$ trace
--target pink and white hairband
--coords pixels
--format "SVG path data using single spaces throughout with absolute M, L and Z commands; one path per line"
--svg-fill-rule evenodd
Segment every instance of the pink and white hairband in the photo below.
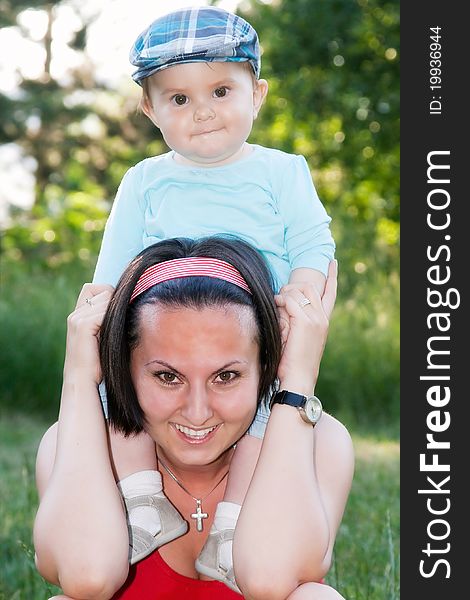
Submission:
M 140 277 L 131 296 L 130 303 L 138 296 L 151 287 L 159 283 L 174 279 L 187 277 L 202 276 L 220 279 L 234 284 L 251 294 L 251 291 L 246 282 L 237 269 L 227 262 L 218 259 L 202 257 L 188 257 L 170 260 L 153 265 L 145 270 Z

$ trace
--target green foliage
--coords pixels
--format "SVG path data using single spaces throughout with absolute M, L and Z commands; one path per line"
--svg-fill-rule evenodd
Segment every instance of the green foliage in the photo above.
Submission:
M 278 147 L 286 151 L 304 154 L 310 164 L 319 194 L 333 219 L 332 227 L 337 244 L 337 255 L 343 271 L 343 285 L 347 294 L 354 294 L 355 281 L 354 266 L 359 261 L 371 271 L 398 272 L 399 202 L 399 80 L 398 61 L 399 39 L 399 1 L 374 0 L 283 0 L 268 4 L 253 0 L 244 14 L 259 32 L 262 49 L 262 76 L 268 80 L 270 88 L 266 104 L 255 127 L 253 141 Z
M 17 23 L 17 15 L 22 11 L 28 9 L 36 9 L 43 8 L 48 5 L 58 4 L 60 0 L 0 0 L 0 27 L 15 26 Z
M 60 187 L 49 186 L 47 193 L 47 205 L 38 207 L 30 214 L 23 214 L 15 220 L 3 238 L 4 265 L 9 265 L 9 271 L 25 269 L 37 271 L 41 266 L 44 270 L 44 277 L 47 278 L 47 271 L 69 263 L 74 263 L 74 270 L 80 262 L 85 268 L 91 269 L 95 262 L 108 212 L 104 201 L 98 202 L 86 192 L 77 191 L 64 196 Z

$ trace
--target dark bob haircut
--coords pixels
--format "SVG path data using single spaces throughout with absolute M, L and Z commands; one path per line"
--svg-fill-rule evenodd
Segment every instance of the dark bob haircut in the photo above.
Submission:
M 109 424 L 126 435 L 136 434 L 142 431 L 145 425 L 145 416 L 138 402 L 130 371 L 131 351 L 139 344 L 139 316 L 144 305 L 153 304 L 180 308 L 187 307 L 196 309 L 200 308 L 233 304 L 251 307 L 257 324 L 260 361 L 260 378 L 258 392 L 258 403 L 266 398 L 275 381 L 281 354 L 281 339 L 274 297 L 272 276 L 262 256 L 248 243 L 234 237 L 213 236 L 195 240 L 180 238 L 170 239 L 155 244 L 142 251 L 125 270 L 118 283 L 107 310 L 100 332 L 100 360 L 107 393 Z M 193 276 L 166 281 L 153 286 L 141 294 L 130 304 L 130 299 L 137 282 L 144 271 L 153 265 L 166 261 L 188 257 L 207 257 L 222 260 L 234 266 L 245 280 L 252 294 L 232 283 L 223 280 L 201 276 Z

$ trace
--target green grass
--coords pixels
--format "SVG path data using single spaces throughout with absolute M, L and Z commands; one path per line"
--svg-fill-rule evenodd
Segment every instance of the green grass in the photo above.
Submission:
M 350 495 L 335 547 L 335 560 L 327 580 L 341 592 L 347 600 L 399 600 L 399 447 L 398 442 L 370 436 L 353 436 L 356 456 L 356 470 Z
M 0 346 L 2 350 L 2 359 L 0 363 L 0 387 L 1 407 L 44 416 L 52 420 L 57 414 L 60 394 L 65 345 L 66 318 L 73 308 L 85 277 L 78 267 L 69 271 L 59 270 L 46 273 L 42 270 L 27 272 L 25 268 L 14 268 L 10 265 L 2 263 L 2 288 L 0 298 Z
M 56 588 L 46 583 L 38 574 L 35 568 L 32 541 L 32 525 L 38 501 L 34 481 L 34 464 L 37 445 L 48 424 L 18 413 L 2 413 L 0 417 L 0 594 L 0 600 L 45 600 L 54 595 Z
M 356 454 L 356 471 L 351 494 L 336 543 L 334 563 L 326 581 L 339 590 L 347 600 L 399 600 L 399 497 L 399 455 L 398 442 L 381 437 L 362 434 L 353 436 Z M 46 583 L 35 570 L 32 542 L 32 526 L 37 503 L 37 497 L 34 484 L 34 459 L 39 440 L 49 424 L 36 418 L 13 412 L 0 414 L 0 600 L 46 600 L 58 592 L 57 588 Z

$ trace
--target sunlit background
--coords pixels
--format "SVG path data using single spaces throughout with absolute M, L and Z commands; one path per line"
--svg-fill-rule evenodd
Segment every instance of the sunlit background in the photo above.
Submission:
M 130 79 L 132 68 L 128 60 L 128 52 L 135 38 L 152 20 L 171 10 L 188 6 L 205 5 L 209 2 L 184 0 L 72 0 L 54 8 L 54 20 L 51 33 L 52 37 L 50 72 L 52 77 L 65 86 L 70 82 L 72 69 L 91 69 L 96 80 L 112 88 L 132 88 L 128 93 L 138 93 Z M 43 76 L 46 56 L 43 40 L 47 32 L 49 17 L 45 10 L 29 8 L 21 12 L 18 17 L 18 26 L 0 28 L 0 91 L 14 98 L 20 97 L 23 78 L 35 80 Z M 23 157 L 20 147 L 13 143 L 0 146 L 0 225 L 7 222 L 9 205 L 28 207 L 34 202 L 34 176 L 35 162 L 29 157 Z M 84 21 L 88 23 L 85 52 L 76 52 L 69 45 L 75 34 L 82 29 Z M 223 0 L 217 5 L 231 11 L 236 10 L 239 0 Z M 87 126 L 91 129 L 96 125 L 90 119 Z M 36 126 L 32 117 L 29 123 L 30 129 Z

